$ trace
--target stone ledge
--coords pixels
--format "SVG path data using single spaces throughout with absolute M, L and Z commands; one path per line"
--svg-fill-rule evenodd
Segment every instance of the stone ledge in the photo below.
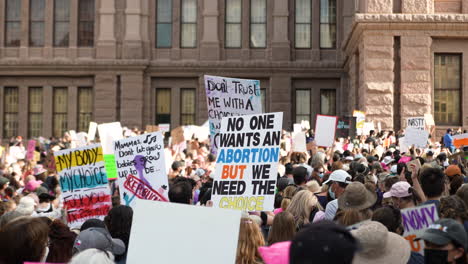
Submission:
M 425 22 L 430 23 L 439 22 L 462 23 L 468 23 L 468 14 L 356 14 L 353 19 L 353 23 L 374 22 L 384 22 L 382 23 L 391 22 L 418 22 L 423 23 Z

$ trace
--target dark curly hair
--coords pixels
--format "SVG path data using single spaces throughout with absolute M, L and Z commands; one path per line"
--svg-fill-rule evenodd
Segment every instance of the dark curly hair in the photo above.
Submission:
M 104 221 L 112 237 L 113 238 L 117 238 L 122 240 L 126 246 L 126 250 L 124 254 L 120 255 L 116 255 L 115 261 L 118 261 L 125 258 L 128 248 L 131 229 L 133 215 L 133 211 L 131 207 L 123 205 L 118 205 L 110 210 Z
M 455 195 L 451 195 L 451 196 L 441 198 L 440 203 L 440 212 L 441 218 L 449 218 L 457 220 L 459 219 L 462 221 L 467 221 L 468 219 L 468 210 L 467 206 L 461 198 Z

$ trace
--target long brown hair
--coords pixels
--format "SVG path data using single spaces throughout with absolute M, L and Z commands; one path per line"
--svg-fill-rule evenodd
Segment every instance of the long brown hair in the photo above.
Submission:
M 0 263 L 17 264 L 22 264 L 27 261 L 34 262 L 39 262 L 45 251 L 47 244 L 49 227 L 42 219 L 29 217 L 21 217 L 10 222 L 0 230 Z
M 296 232 L 296 228 L 295 224 L 294 217 L 291 213 L 287 212 L 281 212 L 274 217 L 273 224 L 270 231 L 268 238 L 268 244 L 270 245 L 279 242 L 291 240 L 294 236 Z
M 259 253 L 258 248 L 265 245 L 264 237 L 263 236 L 258 225 L 249 218 L 242 218 L 241 220 L 236 259 L 236 264 L 257 264 L 262 263 L 262 259 Z
M 365 220 L 371 219 L 373 214 L 372 210 L 368 209 L 359 210 L 353 209 L 349 209 L 341 210 L 339 209 L 334 219 L 336 222 L 344 226 L 350 226 L 356 224 Z
M 72 250 L 76 236 L 76 233 L 72 232 L 64 223 L 57 219 L 52 221 L 49 225 L 50 229 L 49 234 L 50 239 L 49 254 L 47 258 L 47 262 L 56 263 L 65 263 L 69 262 L 72 257 Z

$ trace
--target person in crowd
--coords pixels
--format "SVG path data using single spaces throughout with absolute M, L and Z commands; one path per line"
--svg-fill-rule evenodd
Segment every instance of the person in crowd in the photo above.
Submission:
M 455 220 L 462 224 L 467 232 L 468 234 L 468 206 L 464 203 L 462 199 L 455 195 L 451 195 L 453 196 L 442 197 L 440 201 L 440 218 L 450 218 Z
M 5 198 L 5 194 L 6 196 L 5 191 L 6 189 L 9 185 L 10 180 L 8 178 L 1 176 L 0 177 L 0 200 L 6 199 Z
M 126 249 L 125 245 L 123 241 L 112 237 L 107 229 L 103 228 L 91 227 L 81 232 L 76 238 L 73 245 L 73 255 L 74 255 L 87 249 L 92 249 L 92 248 L 110 252 L 115 255 L 121 255 L 125 253 Z
M 422 204 L 436 204 L 437 208 L 441 207 L 440 206 L 440 199 L 446 190 L 448 190 L 448 180 L 441 169 L 435 168 L 427 168 L 422 171 L 420 176 L 421 180 L 421 186 L 427 201 Z
M 453 136 L 453 130 L 450 128 L 448 128 L 446 133 L 443 138 L 443 143 L 445 148 L 449 149 L 451 153 L 453 153 L 455 152 L 455 148 L 453 144 L 453 139 L 452 134 Z
M 353 259 L 355 254 L 359 248 L 358 242 L 347 229 L 331 221 L 321 221 L 307 226 L 298 233 L 291 242 L 289 256 L 290 264 L 322 263 L 335 264 L 349 264 L 353 263 Z
M 357 182 L 351 182 L 347 187 L 342 195 L 338 199 L 338 211 L 334 220 L 341 224 L 345 226 L 350 226 L 371 218 L 372 216 L 372 211 L 370 208 L 376 203 L 377 197 L 375 193 L 367 189 L 363 183 Z
M 457 190 L 456 195 L 462 199 L 468 207 L 468 184 L 464 184 Z
M 49 225 L 49 253 L 47 257 L 46 261 L 50 263 L 67 263 L 72 257 L 72 252 L 73 244 L 75 240 L 77 235 L 68 228 L 62 221 L 57 219 L 53 220 L 45 217 L 40 217 Z
M 459 188 L 463 185 L 464 181 L 464 176 L 461 171 L 460 167 L 457 165 L 451 165 L 449 166 L 448 166 L 444 173 L 448 177 L 450 186 L 449 191 L 449 195 L 454 195 Z
M 192 190 L 192 186 L 187 182 L 183 181 L 175 184 L 170 187 L 168 197 L 169 195 L 169 200 L 174 203 L 191 204 L 192 204 L 193 195 Z
M 87 220 L 81 225 L 80 229 L 80 233 L 81 232 L 87 229 L 92 227 L 107 228 L 106 223 L 103 221 L 99 219 L 92 218 Z
M 284 190 L 283 195 L 283 199 L 282 197 L 280 208 L 279 208 L 273 212 L 276 214 L 285 211 L 286 211 L 290 204 L 293 197 L 296 193 L 298 188 L 294 185 L 288 185 Z
M 294 184 L 298 186 L 305 186 L 307 182 L 307 173 L 308 173 L 306 168 L 301 166 L 298 166 L 294 168 L 293 171 Z
M 420 199 L 417 194 L 408 182 L 400 181 L 392 185 L 391 189 L 382 196 L 385 198 L 391 197 L 393 201 L 393 205 L 397 208 L 402 209 L 411 208 L 416 206 L 420 203 Z
M 30 217 L 22 217 L 12 221 L 0 228 L 0 264 L 22 264 L 25 262 L 45 262 L 49 254 L 48 241 L 49 227 L 42 219 Z
M 77 254 L 73 257 L 69 263 L 70 264 L 114 264 L 114 256 L 111 252 L 93 248 L 91 248 L 83 251 Z
M 253 221 L 249 218 L 242 218 L 241 220 L 239 234 L 237 250 L 236 259 L 236 264 L 262 264 L 262 259 L 258 250 L 258 248 L 265 245 L 264 237 L 263 236 L 258 225 Z
M 126 256 L 128 248 L 131 230 L 133 215 L 133 211 L 131 207 L 123 205 L 120 205 L 111 209 L 105 219 L 105 223 L 110 234 L 114 238 L 119 239 L 123 241 L 125 246 L 125 252 L 122 254 L 115 254 L 115 260 L 117 264 L 122 264 L 126 263 Z
M 271 227 L 267 241 L 269 245 L 280 242 L 292 240 L 296 232 L 296 226 L 294 217 L 291 213 L 287 212 L 282 212 L 274 216 L 273 223 Z
M 313 222 L 323 219 L 324 214 L 318 201 L 318 200 L 314 194 L 307 190 L 302 190 L 293 196 L 291 203 L 288 207 L 286 211 L 292 214 L 295 220 L 297 230 L 302 229 L 306 225 Z
M 330 178 L 322 184 L 328 184 L 329 188 L 328 189 L 328 193 L 332 200 L 326 206 L 324 219 L 333 220 L 336 214 L 338 207 L 338 202 L 337 198 L 339 198 L 344 192 L 347 186 L 351 181 L 351 176 L 346 171 L 342 170 L 336 170 L 330 174 Z

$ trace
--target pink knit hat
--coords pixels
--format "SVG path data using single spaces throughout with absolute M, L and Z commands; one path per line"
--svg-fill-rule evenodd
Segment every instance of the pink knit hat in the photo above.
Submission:
M 25 189 L 26 190 L 32 192 L 36 190 L 43 182 L 39 180 L 31 180 L 26 184 Z
M 284 241 L 286 242 L 282 242 L 276 243 L 268 247 L 267 246 L 261 247 L 258 248 L 259 252 L 263 259 L 265 263 L 266 264 L 289 264 L 289 251 L 291 243 L 291 241 Z

